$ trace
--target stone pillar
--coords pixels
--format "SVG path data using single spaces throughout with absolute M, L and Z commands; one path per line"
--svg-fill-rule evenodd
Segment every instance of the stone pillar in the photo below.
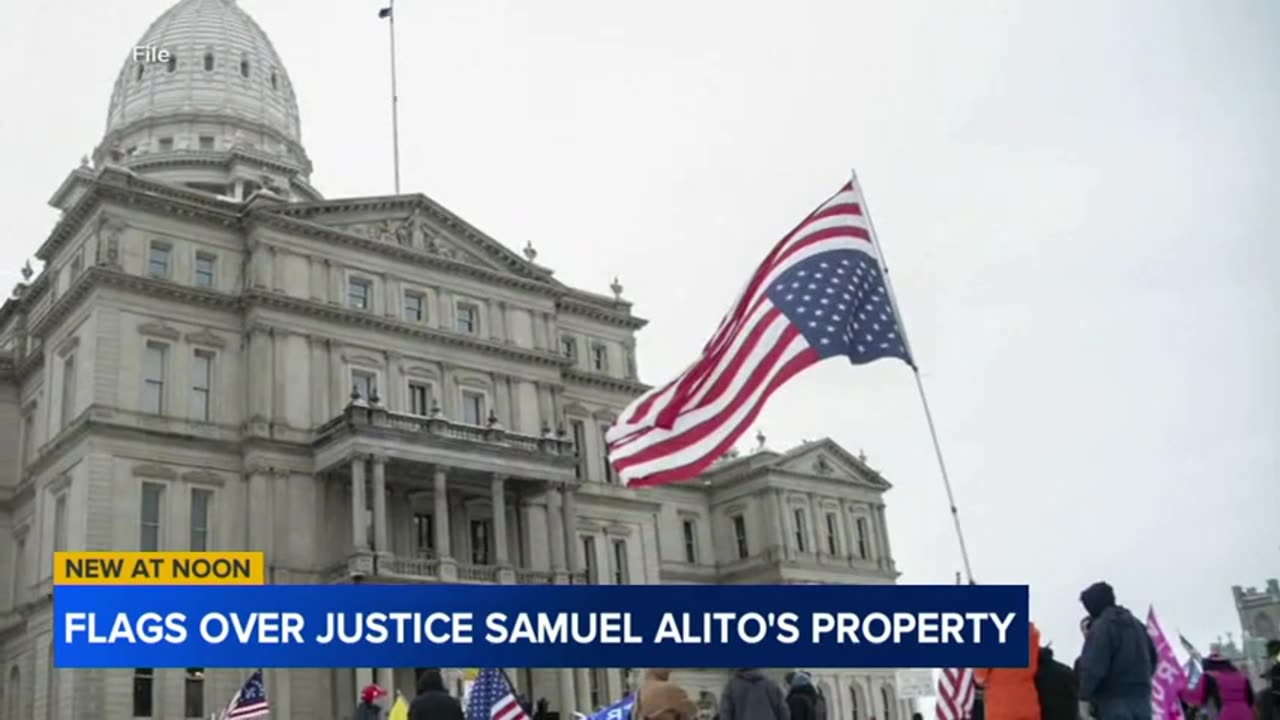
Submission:
M 579 668 L 574 670 L 577 696 L 578 711 L 588 714 L 595 709 L 591 701 L 591 679 L 590 674 L 592 670 L 583 668 Z
M 572 712 L 577 709 L 576 704 L 574 676 L 574 670 L 571 668 L 559 668 L 561 716 L 563 718 L 572 718 Z M 591 708 L 583 708 L 581 711 L 590 712 Z
M 351 460 L 351 484 L 352 540 L 353 550 L 358 551 L 367 550 L 367 530 L 365 524 L 366 503 L 365 498 L 365 459 L 362 455 Z
M 790 558 L 792 554 L 790 539 L 787 532 L 787 511 L 784 494 L 781 490 L 774 490 L 774 505 L 777 523 L 775 523 L 776 531 L 776 539 L 780 547 L 783 558 Z
M 876 524 L 883 543 L 883 555 L 882 562 L 887 569 L 892 569 L 894 566 L 887 528 L 887 523 L 884 504 L 877 504 L 875 508 Z
M 563 541 L 565 545 L 566 568 L 570 574 L 571 580 L 582 568 L 579 558 L 577 535 L 577 521 L 576 488 L 566 485 L 563 490 L 562 511 Z
M 548 539 L 550 549 L 551 571 L 561 574 L 565 569 L 565 551 L 564 532 L 560 507 L 559 486 L 549 483 L 546 495 L 547 501 L 547 517 Z
M 271 476 L 266 468 L 252 470 L 249 479 L 249 485 L 246 498 L 248 502 L 248 535 L 246 539 L 249 550 L 262 551 L 269 568 L 274 560 L 270 540 L 271 527 L 270 486 Z
M 380 553 L 390 553 L 387 510 L 385 472 L 387 458 L 383 456 L 374 456 L 372 460 L 373 476 L 372 490 L 373 494 L 374 549 Z
M 494 474 L 491 485 L 492 499 L 493 539 L 495 547 L 495 564 L 500 568 L 506 568 L 510 565 L 507 529 L 507 520 L 505 498 L 505 477 L 499 474 Z
M 446 469 L 441 466 L 436 466 L 433 478 L 434 527 L 436 552 L 439 557 L 439 573 L 442 581 L 451 581 L 456 580 L 456 564 L 452 557 L 450 545 L 450 527 L 446 477 Z

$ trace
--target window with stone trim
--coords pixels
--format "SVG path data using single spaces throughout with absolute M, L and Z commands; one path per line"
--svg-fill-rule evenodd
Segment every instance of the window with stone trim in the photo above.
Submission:
M 684 557 L 685 562 L 692 564 L 697 563 L 696 521 L 691 518 L 686 518 L 682 520 L 682 530 Z
M 165 410 L 165 391 L 168 345 L 153 341 L 148 341 L 144 346 L 143 369 L 143 387 L 142 410 L 147 413 L 162 414 Z
M 176 71 L 178 62 L 176 52 L 169 50 L 169 56 L 166 67 L 168 73 L 172 73 Z
M 186 668 L 184 679 L 184 717 L 188 720 L 202 720 L 206 717 L 204 696 L 205 686 L 205 668 Z
M 60 419 L 59 427 L 64 428 L 71 422 L 75 415 L 76 399 L 76 371 L 75 354 L 64 357 L 62 368 L 62 377 Z
M 468 302 L 457 302 L 455 308 L 455 328 L 457 332 L 473 335 L 479 334 L 480 330 L 480 310 L 478 305 Z
M 201 252 L 196 254 L 194 273 L 195 286 L 203 288 L 213 288 L 215 285 L 216 256 L 209 253 Z
M 169 279 L 172 250 L 172 246 L 167 243 L 157 241 L 150 244 L 148 259 L 148 276 L 159 279 Z
M 132 717 L 138 719 L 153 717 L 154 699 L 154 691 L 155 673 L 153 668 L 135 668 L 133 680 Z
M 607 435 L 610 428 L 610 424 L 602 424 L 600 427 L 600 438 L 602 453 L 602 460 L 604 468 L 604 480 L 606 483 L 613 484 L 618 482 L 615 470 L 610 461 L 608 455 L 608 446 Z
M 209 72 L 213 71 L 215 67 L 214 56 L 213 52 L 206 52 L 203 58 L 203 66 L 205 71 Z
M 249 78 L 251 74 L 250 70 L 251 70 L 250 62 L 247 58 L 243 58 L 240 63 L 240 72 L 243 78 Z
M 206 350 L 195 350 L 193 354 L 192 375 L 191 416 L 195 420 L 207 422 L 211 420 L 211 387 L 213 372 L 214 354 Z
M 68 540 L 68 496 L 66 492 L 57 494 L 54 505 L 53 534 L 53 543 L 55 552 L 67 550 Z
M 371 310 L 372 283 L 368 280 L 360 278 L 350 278 L 348 282 L 348 306 L 353 309 L 364 310 Z
M 471 562 L 476 565 L 489 565 L 492 560 L 492 520 L 471 520 L 470 528 Z
M 798 551 L 803 553 L 808 551 L 807 534 L 807 517 L 803 509 L 796 507 L 793 511 L 793 523 L 795 546 Z
M 735 544 L 738 559 L 745 559 L 749 557 L 749 551 L 748 540 L 745 517 L 741 514 L 734 514 L 731 519 L 734 535 Z
M 481 392 L 469 390 L 461 390 L 462 415 L 461 421 L 466 424 L 479 426 L 485 424 L 486 420 L 485 409 L 485 395 Z
M 857 548 L 858 555 L 860 559 L 868 559 L 869 555 L 869 536 L 867 520 L 863 517 L 857 517 L 855 520 L 855 525 Z
M 371 372 L 353 369 L 351 372 L 352 386 L 352 392 L 358 394 L 360 398 L 366 402 L 370 401 L 372 394 L 376 387 L 376 375 Z
M 597 584 L 600 582 L 599 570 L 596 555 L 596 547 L 595 538 L 591 536 L 585 536 L 581 537 L 582 549 L 583 565 L 586 577 L 588 583 Z
M 161 137 L 158 141 L 158 148 L 159 152 L 172 152 L 174 148 L 174 137 Z
M 592 345 L 591 354 L 592 369 L 598 372 L 604 372 L 608 370 L 608 354 L 607 347 L 603 344 L 598 343 Z
M 140 532 L 139 551 L 160 551 L 161 537 L 162 509 L 165 487 L 155 483 L 143 482 L 141 489 L 140 518 Z
M 612 544 L 613 548 L 613 583 L 617 585 L 628 584 L 630 576 L 627 549 L 627 542 L 623 539 L 615 539 Z
M 435 538 L 434 515 L 427 513 L 416 513 L 413 517 L 413 523 L 416 553 L 421 556 L 432 557 L 435 553 Z
M 11 577 L 12 583 L 12 588 L 10 596 L 11 606 L 17 605 L 25 599 L 26 569 L 26 537 L 19 537 L 16 541 L 13 552 Z
M 206 488 L 192 488 L 190 499 L 190 551 L 209 551 L 211 547 L 210 539 L 211 533 L 211 513 L 213 502 L 213 491 Z
M 839 550 L 838 523 L 838 518 L 836 513 L 830 512 L 825 513 L 827 553 L 831 555 L 837 555 Z
M 420 323 L 426 321 L 426 308 L 425 297 L 422 293 L 412 292 L 411 291 L 404 294 L 404 320 L 411 322 Z
M 578 346 L 576 338 L 566 335 L 561 337 L 560 342 L 561 352 L 564 357 L 572 359 L 576 359 L 578 355 Z
M 426 416 L 430 415 L 433 398 L 432 386 L 427 383 L 415 381 L 408 382 L 409 412 L 414 415 Z

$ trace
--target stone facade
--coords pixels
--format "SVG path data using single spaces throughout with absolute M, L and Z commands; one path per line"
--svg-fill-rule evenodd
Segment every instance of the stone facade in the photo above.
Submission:
M 636 492 L 620 486 L 604 461 L 603 431 L 643 386 L 636 377 L 635 334 L 644 325 L 621 295 L 604 296 L 568 287 L 526 253 L 522 257 L 423 195 L 325 200 L 308 185 L 292 96 L 266 104 L 252 93 L 228 93 L 201 107 L 201 123 L 257 128 L 266 145 L 157 144 L 157 154 L 119 152 L 114 143 L 194 128 L 189 108 L 158 104 L 135 116 L 118 82 L 104 147 L 64 182 L 51 201 L 63 215 L 35 256 L 45 264 L 0 310 L 0 717 L 47 719 L 205 718 L 225 704 L 249 670 L 51 670 L 51 560 L 54 550 L 264 550 L 274 583 L 892 583 L 897 579 L 883 502 L 888 482 L 829 439 L 724 459 L 695 483 Z M 415 669 L 267 670 L 274 718 L 348 718 L 360 685 L 375 679 L 411 694 Z M 182 0 L 147 32 L 147 43 L 184 48 L 198 36 L 259 68 L 284 69 L 252 21 L 230 0 Z M 620 697 L 639 670 L 511 670 L 523 692 L 548 699 L 553 710 L 594 708 Z M 905 720 L 911 707 L 896 698 L 888 671 L 816 671 L 834 718 Z M 199 83 L 204 62 L 180 54 L 176 67 L 122 70 L 120 82 Z M 679 673 L 695 697 L 716 698 L 726 673 L 702 670 Z
M 1280 579 L 1268 579 L 1266 588 L 1260 590 L 1254 587 L 1246 588 L 1237 585 L 1232 588 L 1234 603 L 1239 615 L 1242 631 L 1242 653 L 1253 677 L 1258 677 L 1269 667 L 1270 659 L 1266 657 L 1265 647 L 1268 640 L 1280 639 Z

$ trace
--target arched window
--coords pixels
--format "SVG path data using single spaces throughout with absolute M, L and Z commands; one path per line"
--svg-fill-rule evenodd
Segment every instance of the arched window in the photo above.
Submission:
M 242 59 L 240 66 L 240 71 L 242 76 L 246 78 L 250 77 L 250 64 L 248 59 Z
M 881 697 L 884 711 L 883 714 L 883 720 L 894 720 L 896 715 L 895 710 L 895 703 L 893 694 L 888 686 L 881 687 Z
M 205 71 L 212 71 L 214 68 L 214 56 L 212 52 L 206 52 L 203 62 Z
M 861 720 L 860 713 L 859 697 L 856 685 L 849 685 L 850 707 L 850 720 Z
M 145 69 L 145 65 L 142 63 L 137 63 L 137 68 L 136 79 L 140 82 L 143 78 Z
M 273 89 L 278 89 L 278 75 L 276 71 L 272 71 L 270 78 L 270 82 Z
M 177 61 L 176 54 L 170 51 L 169 57 L 167 63 L 167 71 L 171 73 L 175 72 L 177 67 Z

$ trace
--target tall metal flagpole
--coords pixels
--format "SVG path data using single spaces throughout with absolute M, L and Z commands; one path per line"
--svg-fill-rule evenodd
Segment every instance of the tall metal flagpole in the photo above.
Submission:
M 390 44 L 391 83 L 392 97 L 393 145 L 395 184 L 395 194 L 400 195 L 400 162 L 398 138 L 398 98 L 396 72 L 395 29 L 395 23 L 394 0 L 389 0 L 388 10 Z
M 941 476 L 945 488 L 966 575 L 970 584 L 974 584 L 974 578 L 967 548 L 952 487 L 925 389 L 920 372 L 915 363 L 915 356 L 911 349 L 901 308 L 897 302 L 891 281 L 887 261 L 880 245 L 861 185 L 854 170 L 851 174 L 853 186 L 861 199 L 871 241 L 877 252 L 885 280 L 886 289 L 896 314 L 904 346 L 912 360 L 911 366 L 927 423 Z

